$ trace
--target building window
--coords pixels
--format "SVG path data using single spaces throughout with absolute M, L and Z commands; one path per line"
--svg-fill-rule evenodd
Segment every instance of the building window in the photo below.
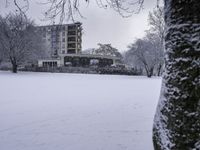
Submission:
M 62 32 L 62 36 L 65 36 L 65 32 Z
M 65 42 L 65 38 L 64 39 L 63 37 L 62 42 Z

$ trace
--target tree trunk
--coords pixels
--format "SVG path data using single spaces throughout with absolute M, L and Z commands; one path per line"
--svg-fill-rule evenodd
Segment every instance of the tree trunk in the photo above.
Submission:
M 166 51 L 165 62 L 165 71 L 163 76 L 163 80 L 160 99 L 154 121 L 153 132 L 153 138 L 154 146 L 155 150 L 196 150 L 200 149 L 200 41 L 200 12 L 199 14 L 200 6 L 200 0 L 165 0 L 165 14 L 166 28 L 165 47 Z
M 152 77 L 154 72 L 154 67 L 151 67 L 150 70 L 150 77 Z
M 155 67 L 150 67 L 150 68 L 146 65 L 144 65 L 145 70 L 148 78 L 151 78 L 153 74 L 154 68 Z
M 157 69 L 157 76 L 161 76 L 162 68 L 162 64 L 160 63 Z
M 16 59 L 11 59 L 12 68 L 12 72 L 15 73 L 17 73 L 17 70 L 18 66 L 15 60 Z
M 13 73 L 17 73 L 17 65 L 16 64 L 12 64 L 12 71 Z

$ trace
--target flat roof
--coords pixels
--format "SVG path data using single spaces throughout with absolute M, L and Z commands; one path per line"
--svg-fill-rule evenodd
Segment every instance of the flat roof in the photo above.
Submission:
M 36 27 L 46 27 L 59 26 L 70 26 L 78 24 L 82 25 L 82 23 L 80 22 L 73 22 L 75 23 L 65 24 L 59 24 L 45 25 L 40 25 Z
M 115 56 L 104 55 L 100 55 L 88 54 L 58 54 L 62 57 L 68 56 L 75 57 L 85 57 L 98 58 L 102 58 L 111 59 L 120 60 L 120 58 Z

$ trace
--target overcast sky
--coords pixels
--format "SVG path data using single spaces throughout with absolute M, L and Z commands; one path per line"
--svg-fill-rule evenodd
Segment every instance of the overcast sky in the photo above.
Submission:
M 127 46 L 136 39 L 144 36 L 144 32 L 148 27 L 148 13 L 153 10 L 156 6 L 156 0 L 145 0 L 144 9 L 138 14 L 133 14 L 133 16 L 128 18 L 123 18 L 116 12 L 110 9 L 104 9 L 100 8 L 96 5 L 95 0 L 90 2 L 89 6 L 83 5 L 81 9 L 82 14 L 86 19 L 78 17 L 75 19 L 83 23 L 83 43 L 82 45 L 83 49 L 93 48 L 97 47 L 97 43 L 111 43 L 113 47 L 116 47 L 120 52 L 127 50 Z M 42 2 L 39 0 L 30 0 L 30 6 L 28 12 L 29 17 L 35 20 L 36 23 L 40 25 L 49 24 L 49 22 L 40 21 L 44 18 L 42 13 L 46 10 L 46 6 L 37 4 L 37 2 Z M 10 10 L 14 11 L 16 7 L 14 7 L 11 2 L 8 8 L 5 7 L 5 0 L 0 0 L 0 14 L 4 14 L 9 12 Z

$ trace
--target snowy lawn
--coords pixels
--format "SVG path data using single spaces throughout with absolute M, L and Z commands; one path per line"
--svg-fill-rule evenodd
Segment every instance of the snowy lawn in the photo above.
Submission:
M 123 76 L 99 75 L 66 74 L 46 73 L 24 73 L 14 74 L 7 72 L 0 72 L 0 150 L 152 150 L 153 148 L 151 140 L 153 119 L 154 114 L 159 96 L 161 82 L 161 78 L 155 78 L 149 79 L 145 77 Z

